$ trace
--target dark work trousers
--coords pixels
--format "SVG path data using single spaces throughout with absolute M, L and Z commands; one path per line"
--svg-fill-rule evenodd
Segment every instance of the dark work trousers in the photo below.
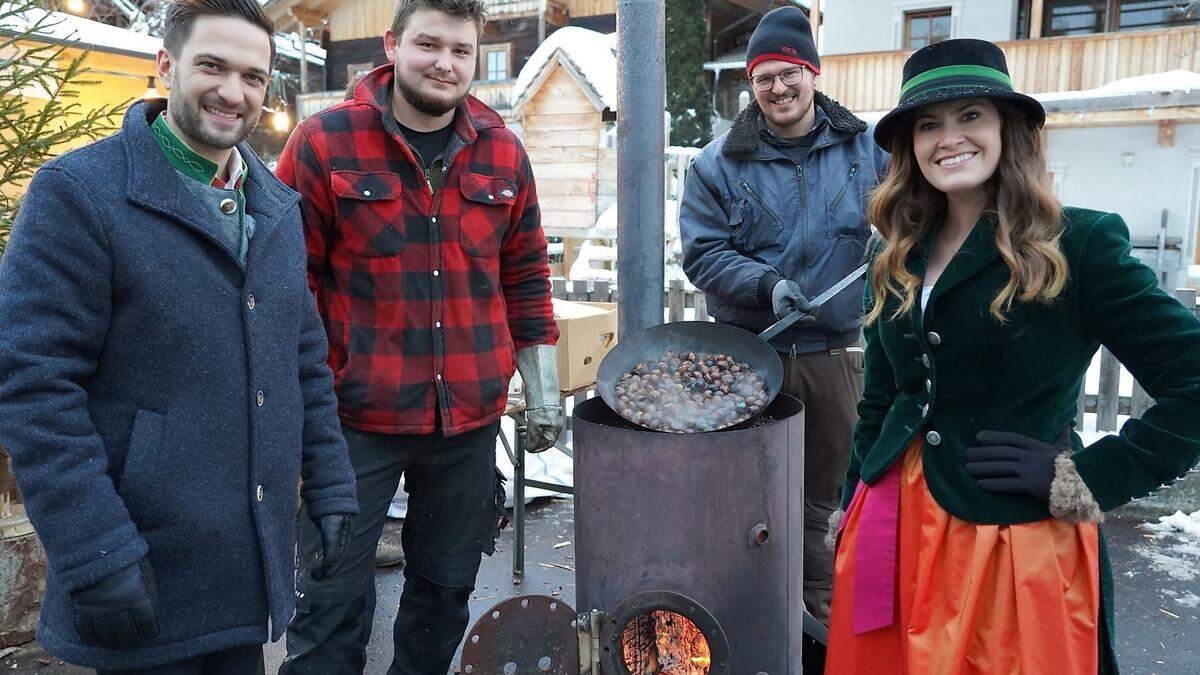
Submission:
M 96 670 L 99 675 L 263 675 L 265 671 L 262 646 L 256 644 L 235 647 L 179 661 L 152 667 L 121 670 Z
M 455 436 L 374 434 L 343 427 L 355 473 L 360 512 L 355 518 L 345 561 L 333 579 L 315 582 L 308 571 L 321 548 L 319 532 L 303 511 L 300 518 L 297 613 L 287 630 L 287 656 L 279 671 L 280 675 L 358 675 L 364 672 L 375 607 L 374 558 L 388 508 L 403 474 L 409 504 L 400 540 L 406 557 L 405 582 L 394 627 L 394 653 L 389 675 L 445 675 L 469 622 L 468 603 L 483 554 L 493 553 L 497 520 L 495 450 L 499 422 Z
M 805 404 L 804 521 L 804 601 L 810 613 L 827 624 L 832 595 L 833 556 L 824 543 L 830 515 L 838 507 L 852 444 L 853 429 L 858 419 L 856 409 L 863 390 L 863 353 L 859 347 L 848 347 L 790 357 L 781 353 L 784 369 L 782 392 L 800 399 Z

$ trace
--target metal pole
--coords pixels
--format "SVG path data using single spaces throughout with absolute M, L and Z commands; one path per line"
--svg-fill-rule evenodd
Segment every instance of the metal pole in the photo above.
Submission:
M 540 44 L 545 41 L 547 28 L 546 26 L 547 22 L 548 3 L 547 0 L 540 0 L 539 5 L 538 32 L 538 43 Z
M 308 74 L 306 28 L 302 22 L 297 22 L 299 30 L 301 59 L 300 57 L 300 94 L 308 94 Z
M 618 54 L 617 123 L 618 203 L 618 247 L 619 335 L 628 336 L 663 322 L 664 256 L 664 151 L 665 69 L 664 4 L 659 0 L 617 0 Z
M 522 412 L 514 418 L 514 486 L 513 509 L 514 543 L 512 581 L 513 585 L 519 585 L 524 581 L 525 561 L 525 449 L 523 437 L 527 429 L 527 416 Z

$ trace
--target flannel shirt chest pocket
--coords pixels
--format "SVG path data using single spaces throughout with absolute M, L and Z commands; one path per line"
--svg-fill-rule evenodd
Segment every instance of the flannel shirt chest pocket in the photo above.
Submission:
M 511 211 L 516 199 L 516 182 L 508 178 L 469 173 L 464 173 L 459 180 L 459 187 L 463 198 L 459 221 L 460 244 L 469 255 L 483 257 L 493 257 L 498 255 L 503 237 L 511 218 Z
M 339 227 L 339 236 L 348 248 L 357 255 L 368 257 L 395 256 L 404 249 L 405 242 L 402 185 L 400 177 L 388 172 L 333 171 L 331 175 L 331 186 L 337 202 L 337 219 Z

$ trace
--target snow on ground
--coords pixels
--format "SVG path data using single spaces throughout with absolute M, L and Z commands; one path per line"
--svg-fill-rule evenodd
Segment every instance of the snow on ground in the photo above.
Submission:
M 1171 515 L 1159 517 L 1158 522 L 1142 523 L 1140 527 L 1152 533 L 1145 535 L 1149 543 L 1134 547 L 1134 551 L 1149 562 L 1152 567 L 1178 581 L 1191 581 L 1200 578 L 1200 510 L 1189 514 L 1179 511 Z M 1200 597 L 1188 591 L 1178 596 L 1164 588 L 1163 593 L 1174 596 L 1179 604 L 1189 607 L 1200 607 Z
M 1171 515 L 1159 517 L 1159 523 L 1146 523 L 1141 526 L 1149 530 L 1163 534 L 1174 535 L 1182 539 L 1187 539 L 1200 544 L 1200 509 L 1188 515 L 1181 511 L 1177 511 Z
M 1185 591 L 1176 597 L 1176 602 L 1181 606 L 1194 609 L 1200 608 L 1200 596 L 1197 595 L 1189 591 Z

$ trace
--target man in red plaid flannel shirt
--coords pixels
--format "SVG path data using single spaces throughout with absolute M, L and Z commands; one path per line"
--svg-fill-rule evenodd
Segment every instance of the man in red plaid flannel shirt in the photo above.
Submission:
M 446 673 L 469 620 L 468 602 L 483 553 L 492 554 L 499 507 L 494 447 L 514 367 L 524 378 L 528 408 L 527 448 L 537 452 L 553 445 L 562 429 L 554 348 L 558 333 L 552 315 L 546 246 L 531 168 L 522 145 L 497 114 L 467 93 L 475 71 L 478 40 L 485 19 L 484 0 L 401 0 L 383 44 L 391 64 L 375 69 L 357 86 L 353 98 L 304 120 L 290 138 L 277 168 L 280 179 L 300 193 L 308 253 L 308 281 L 326 325 L 340 413 L 357 479 L 360 509 L 340 574 L 320 583 L 301 573 L 297 614 L 288 629 L 287 658 L 280 673 L 362 673 L 374 608 L 373 561 L 387 509 L 402 475 L 410 498 L 402 540 L 408 567 L 396 622 L 392 674 Z M 301 525 L 301 567 L 306 568 L 319 550 L 320 534 L 316 527 Z

